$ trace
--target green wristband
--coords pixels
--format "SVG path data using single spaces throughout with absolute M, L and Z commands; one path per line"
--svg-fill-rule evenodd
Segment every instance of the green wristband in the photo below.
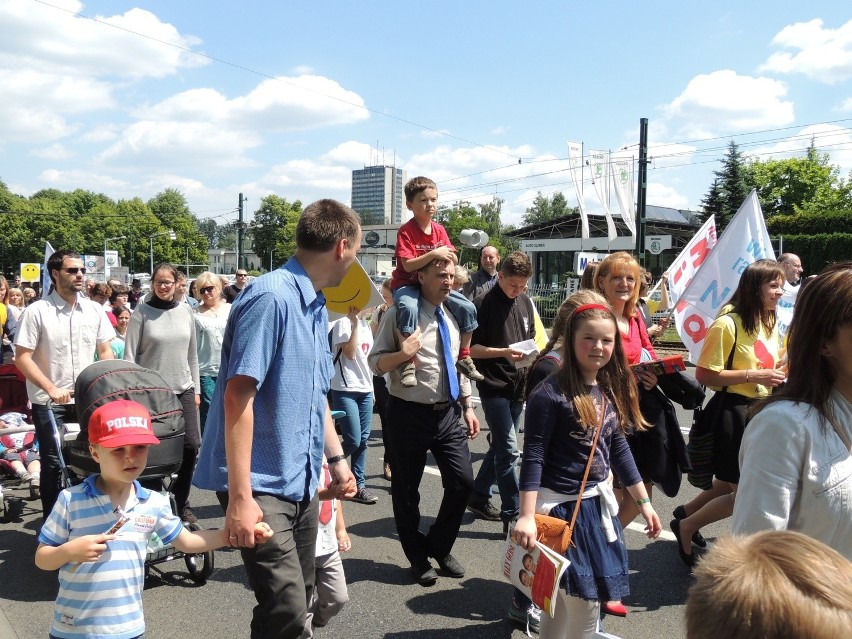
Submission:
M 635 502 L 637 506 L 641 506 L 647 503 L 651 503 L 651 499 L 646 497 L 646 498 L 637 499 Z

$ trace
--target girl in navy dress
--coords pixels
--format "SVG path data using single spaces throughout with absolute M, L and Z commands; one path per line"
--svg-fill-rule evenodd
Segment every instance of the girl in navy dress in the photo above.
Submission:
M 533 391 L 527 402 L 525 443 L 521 473 L 521 510 L 514 530 L 516 541 L 531 551 L 536 540 L 535 512 L 571 521 L 589 455 L 594 455 L 568 555 L 571 563 L 564 576 L 554 618 L 542 616 L 541 638 L 591 638 L 597 628 L 601 601 L 619 600 L 629 593 L 627 560 L 610 473 L 611 467 L 639 507 L 649 539 L 659 536 L 662 524 L 652 506 L 625 439 L 627 430 L 646 426 L 639 409 L 637 385 L 627 365 L 615 317 L 604 298 L 592 291 L 581 291 L 568 298 L 574 306 L 562 340 L 562 367 Z M 592 451 L 593 434 L 600 423 L 601 431 L 597 444 Z

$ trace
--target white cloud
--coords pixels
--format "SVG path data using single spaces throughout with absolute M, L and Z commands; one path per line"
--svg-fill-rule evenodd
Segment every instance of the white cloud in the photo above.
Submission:
M 653 205 L 681 209 L 687 209 L 689 206 L 689 199 L 685 196 L 679 193 L 673 188 L 667 185 L 656 182 L 648 181 L 647 202 Z
M 189 122 L 164 122 L 140 121 L 129 126 L 122 133 L 121 139 L 97 156 L 96 160 L 102 164 L 131 166 L 137 168 L 168 166 L 176 169 L 202 166 L 214 168 L 232 168 L 252 166 L 253 161 L 244 156 L 244 152 L 262 143 L 260 137 L 241 131 L 227 130 L 213 123 Z
M 125 77 L 162 77 L 175 73 L 179 68 L 205 66 L 210 60 L 184 51 L 201 43 L 196 37 L 180 34 L 173 25 L 163 22 L 149 11 L 133 8 L 121 15 L 93 16 L 92 20 L 71 15 L 85 10 L 83 4 L 75 0 L 54 0 L 51 4 L 61 8 L 17 0 L 4 0 L 0 5 L 0 53 L 4 59 L 4 65 L 13 68 L 22 64 L 45 72 L 74 75 L 113 75 Z
M 842 104 L 838 106 L 833 109 L 834 111 L 845 112 L 852 112 L 852 97 L 845 100 Z
M 60 186 L 78 188 L 85 184 L 85 189 L 101 192 L 129 192 L 132 187 L 128 182 L 108 175 L 82 170 L 71 170 L 65 171 L 54 169 L 46 169 L 37 178 L 43 183 L 56 187 Z
M 5 69 L 0 66 L 0 84 L 3 88 L 3 98 L 0 102 L 0 137 L 8 140 L 38 143 L 54 140 L 71 135 L 79 126 L 69 122 L 63 115 L 110 108 L 115 105 L 109 84 L 94 79 L 82 77 L 65 76 L 23 69 Z
M 833 84 L 852 78 L 852 19 L 837 29 L 825 28 L 821 19 L 815 19 L 810 21 L 792 24 L 785 27 L 773 38 L 772 44 L 780 48 L 794 51 L 783 51 L 772 54 L 759 70 L 786 74 L 798 73 L 821 82 Z
M 702 137 L 723 133 L 775 127 L 790 124 L 794 119 L 793 103 L 784 99 L 788 90 L 784 83 L 770 78 L 745 76 L 730 70 L 722 70 L 694 77 L 681 94 L 670 103 L 661 108 L 671 125 L 688 135 Z
M 58 143 L 56 143 L 51 146 L 39 149 L 33 149 L 30 153 L 30 155 L 43 159 L 56 161 L 68 159 L 75 156 L 77 153 Z
M 113 124 L 97 124 L 87 131 L 84 132 L 78 136 L 77 141 L 84 143 L 90 143 L 95 144 L 115 141 L 118 136 L 120 131 L 120 126 Z
M 190 122 L 214 122 L 230 127 L 257 132 L 302 130 L 333 125 L 357 123 L 368 119 L 369 113 L 364 107 L 364 100 L 356 93 L 344 89 L 335 81 L 319 76 L 302 76 L 291 78 L 282 76 L 275 79 L 264 80 L 246 95 L 230 99 L 213 89 L 205 88 L 189 90 L 172 96 L 155 105 L 139 108 L 133 114 L 142 119 L 161 121 Z

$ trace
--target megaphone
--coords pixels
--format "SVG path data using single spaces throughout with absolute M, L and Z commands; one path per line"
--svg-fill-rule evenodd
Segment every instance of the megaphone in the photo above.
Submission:
M 475 229 L 466 229 L 461 231 L 460 236 L 460 242 L 465 246 L 472 248 L 484 248 L 488 243 L 489 237 L 487 233 L 483 231 Z

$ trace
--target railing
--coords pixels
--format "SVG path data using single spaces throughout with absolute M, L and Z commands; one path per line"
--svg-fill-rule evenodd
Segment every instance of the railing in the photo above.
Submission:
M 547 327 L 552 326 L 557 310 L 567 297 L 579 289 L 579 279 L 569 279 L 566 286 L 529 286 L 527 294 L 535 305 L 541 317 L 543 324 Z

